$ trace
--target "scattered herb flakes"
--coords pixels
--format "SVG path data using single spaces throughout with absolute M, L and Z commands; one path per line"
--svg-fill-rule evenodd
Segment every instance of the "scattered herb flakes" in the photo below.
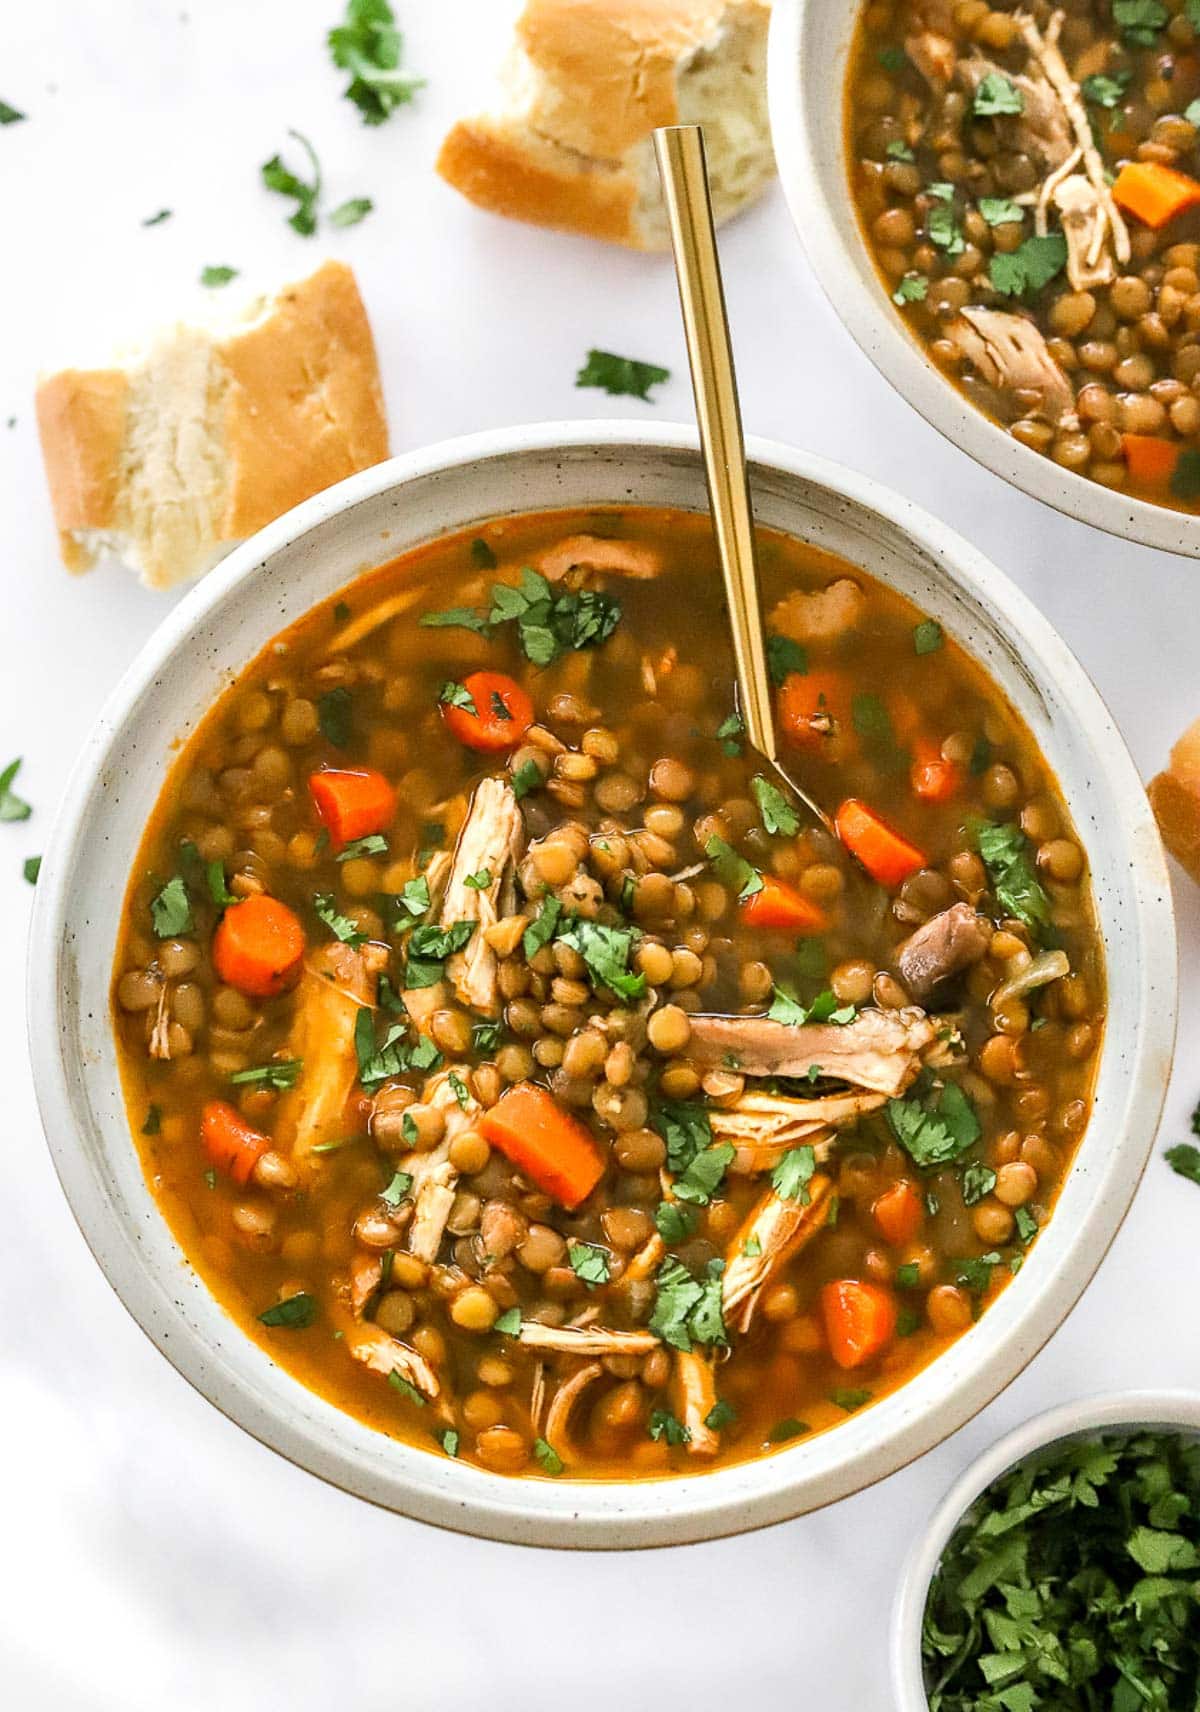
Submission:
M 336 901 L 332 894 L 320 893 L 314 895 L 313 906 L 317 916 L 337 939 L 353 948 L 360 946 L 365 942 L 366 936 L 352 920 L 337 910 Z
M 734 757 L 740 756 L 743 750 L 742 739 L 746 733 L 744 723 L 739 713 L 733 712 L 717 728 L 715 735 L 721 743 L 722 750 L 727 756 Z
M 384 123 L 397 108 L 411 103 L 416 93 L 424 86 L 425 80 L 402 71 L 403 37 L 395 26 L 395 19 L 388 0 L 348 0 L 343 21 L 328 32 L 327 43 L 334 66 L 351 73 L 351 81 L 342 95 L 356 106 L 365 124 L 375 126 Z
M 894 139 L 886 145 L 885 158 L 908 163 L 915 161 L 915 154 L 911 147 L 899 139 Z
M 887 46 L 879 51 L 877 56 L 879 65 L 886 71 L 894 75 L 903 72 L 908 64 L 908 58 L 904 51 L 898 46 Z
M 868 1388 L 840 1388 L 834 1390 L 830 1399 L 836 1406 L 849 1414 L 856 1411 L 872 1400 L 873 1392 Z
M 342 625 L 351 618 L 352 612 L 348 603 L 343 600 L 338 600 L 332 610 L 332 615 L 335 622 Z
M 408 943 L 404 980 L 408 988 L 424 988 L 432 986 L 442 979 L 446 960 L 464 949 L 474 933 L 478 924 L 474 921 L 460 920 L 443 929 L 431 923 L 414 927 Z
M 774 1424 L 767 1433 L 767 1442 L 771 1444 L 780 1444 L 788 1442 L 806 1434 L 811 1430 L 807 1423 L 794 1417 L 787 1417 Z
M 800 817 L 783 792 L 762 775 L 755 775 L 752 780 L 752 788 L 764 828 L 768 834 L 774 836 L 793 837 L 800 829 Z
M 802 1026 L 808 1023 L 829 1023 L 835 1026 L 845 1026 L 854 1021 L 859 1011 L 853 1004 L 839 1005 L 834 993 L 827 989 L 818 993 L 809 1005 L 805 1006 L 788 990 L 775 986 L 772 1001 L 767 1013 L 769 1018 L 795 1026 Z M 820 1065 L 809 1066 L 807 1078 L 810 1082 L 820 1079 Z
M 469 554 L 472 565 L 479 569 L 494 569 L 498 563 L 497 556 L 487 541 L 481 537 L 475 537 L 470 544 Z
M 0 125 L 9 125 L 25 121 L 28 116 L 22 111 L 17 109 L 7 102 L 0 100 Z
M 419 1407 L 424 1407 L 426 1403 L 424 1396 L 406 1379 L 397 1370 L 392 1370 L 387 1377 L 389 1385 L 408 1401 Z
M 222 287 L 238 277 L 240 271 L 236 268 L 225 264 L 206 265 L 202 270 L 200 276 L 200 284 L 204 287 L 209 289 Z
M 990 117 L 1021 114 L 1024 110 L 1024 102 L 1021 92 L 1007 76 L 998 72 L 988 72 L 979 82 L 973 99 L 973 112 L 978 117 Z
M 254 1085 L 274 1091 L 284 1091 L 295 1086 L 303 1066 L 302 1059 L 280 1059 L 233 1073 L 229 1078 L 232 1085 Z
M 438 696 L 439 704 L 462 709 L 472 716 L 478 717 L 478 709 L 471 694 L 462 683 L 451 680 L 443 684 Z
M 155 1103 L 151 1103 L 148 1108 L 145 1120 L 140 1131 L 143 1136 L 152 1137 L 161 1133 L 161 1125 L 162 1115 L 161 1108 Z
M 1193 447 L 1185 447 L 1180 453 L 1170 480 L 1170 490 L 1175 497 L 1187 500 L 1191 500 L 1200 496 L 1200 451 Z
M 673 1175 L 682 1175 L 699 1153 L 710 1148 L 714 1142 L 708 1110 L 698 1103 L 661 1099 L 651 1104 L 648 1123 L 663 1139 L 667 1148 L 667 1164 Z
M 897 1268 L 895 1276 L 895 1282 L 898 1289 L 914 1289 L 920 1286 L 920 1267 L 915 1261 L 904 1264 Z
M 651 1439 L 664 1442 L 671 1446 L 683 1446 L 691 1441 L 691 1431 L 670 1411 L 661 1407 L 656 1407 L 649 1417 L 648 1432 Z
M 511 784 L 514 795 L 518 801 L 533 791 L 541 788 L 545 781 L 541 768 L 531 759 L 526 759 L 511 775 Z
M 958 1263 L 954 1275 L 954 1282 L 977 1297 L 985 1294 L 990 1285 L 993 1271 L 1001 1262 L 1001 1256 L 993 1251 L 980 1256 L 971 1258 Z
M 927 277 L 919 273 L 911 272 L 902 277 L 892 295 L 892 301 L 899 306 L 915 302 L 924 302 L 927 296 L 929 283 Z
M 724 840 L 714 835 L 709 838 L 705 846 L 705 853 L 712 865 L 717 877 L 726 887 L 735 892 L 739 901 L 744 901 L 763 889 L 763 875 Z
M 261 167 L 261 179 L 267 189 L 296 201 L 296 207 L 287 222 L 299 235 L 310 236 L 317 230 L 317 210 L 321 189 L 321 173 L 319 163 L 311 144 L 304 135 L 294 130 L 289 130 L 288 135 L 296 140 L 307 154 L 313 175 L 311 181 L 305 181 L 287 167 L 278 152 Z
M 1016 1209 L 1014 1215 L 1017 1235 L 1022 1244 L 1028 1246 L 1038 1234 L 1039 1228 L 1037 1219 L 1027 1207 L 1021 1206 Z
M 903 1337 L 913 1336 L 920 1328 L 922 1323 L 922 1317 L 916 1309 L 908 1305 L 904 1305 L 898 1310 L 896 1327 L 897 1335 Z
M 768 672 L 772 682 L 780 687 L 791 674 L 808 675 L 808 657 L 806 649 L 789 637 L 769 632 L 766 641 L 766 649 Z
M 628 964 L 641 933 L 637 928 L 619 928 L 574 916 L 557 934 L 558 940 L 574 950 L 582 957 L 595 984 L 608 989 L 626 1001 L 641 998 L 647 988 L 644 973 L 630 971 Z
M 461 1110 L 465 1111 L 470 1108 L 471 1096 L 466 1084 L 458 1073 L 452 1070 L 448 1072 L 447 1079 L 449 1085 Z
M 539 1464 L 546 1473 L 552 1476 L 557 1476 L 563 1472 L 564 1464 L 560 1456 L 550 1444 L 543 1438 L 539 1437 L 535 1439 L 533 1448 L 535 1457 Z
M 156 936 L 161 939 L 172 938 L 191 933 L 194 927 L 191 905 L 186 886 L 182 876 L 176 873 L 161 889 L 151 902 L 150 907 L 153 930 Z
M 673 1182 L 673 1192 L 677 1200 L 699 1205 L 707 1205 L 723 1183 L 726 1171 L 734 1159 L 736 1149 L 731 1144 L 722 1143 L 703 1149 L 696 1153 L 684 1171 Z
M 460 1444 L 460 1434 L 456 1429 L 446 1428 L 434 1436 L 446 1455 L 452 1458 L 457 1457 Z
M 546 945 L 554 938 L 562 912 L 562 906 L 558 899 L 548 895 L 541 902 L 537 914 L 524 931 L 522 938 L 522 948 L 527 961 L 532 959 L 542 947 Z
M 480 1021 L 472 1025 L 472 1045 L 475 1052 L 484 1056 L 494 1053 L 501 1043 L 503 1036 L 503 1024 L 498 1021 Z
M 370 1007 L 359 1007 L 356 1019 L 354 1039 L 360 1084 L 367 1090 L 386 1079 L 412 1070 L 431 1071 L 441 1066 L 442 1056 L 429 1037 L 421 1036 L 410 1043 L 407 1027 L 403 1023 L 391 1025 L 381 1043 L 376 1042 L 374 1014 Z M 416 1138 L 415 1123 L 410 1136 L 407 1126 L 402 1123 L 402 1136 L 412 1143 Z
M 989 263 L 988 276 L 993 288 L 1003 296 L 1031 295 L 1040 290 L 1061 272 L 1066 263 L 1067 249 L 1065 238 L 1059 233 L 1051 233 L 1044 236 L 1030 236 L 1016 250 L 1008 253 L 994 253 Z
M 741 1253 L 745 1258 L 759 1258 L 763 1253 L 761 1238 L 754 1233 L 742 1240 Z
M 694 1233 L 698 1215 L 689 1208 L 672 1201 L 661 1201 L 656 1209 L 654 1217 L 656 1228 L 665 1243 L 669 1246 L 684 1242 Z
M 290 1329 L 305 1329 L 313 1324 L 317 1315 L 317 1302 L 315 1297 L 307 1292 L 299 1292 L 273 1305 L 258 1315 L 259 1321 L 266 1326 Z
M 423 874 L 405 883 L 401 890 L 394 898 L 397 916 L 402 909 L 411 918 L 418 918 L 429 910 L 432 902 L 427 877 Z
M 22 867 L 23 878 L 30 884 L 36 886 L 40 873 L 41 864 L 43 859 L 41 855 L 36 855 L 25 858 Z
M 591 1289 L 608 1282 L 610 1275 L 610 1260 L 608 1252 L 601 1247 L 582 1241 L 572 1241 L 568 1249 L 569 1262 L 576 1275 Z
M 389 1182 L 381 1192 L 380 1197 L 390 1208 L 398 1207 L 411 1191 L 413 1183 L 411 1174 L 397 1170 Z
M 1031 856 L 1029 840 L 1016 823 L 999 824 L 986 821 L 976 821 L 972 828 L 979 853 L 987 869 L 991 888 L 1001 908 L 1029 928 L 1040 940 L 1044 940 L 1050 927 L 1050 899 L 1037 877 Z
M 946 1164 L 957 1158 L 979 1140 L 983 1130 L 971 1102 L 958 1083 L 948 1082 L 938 1089 L 889 1100 L 886 1109 L 889 1125 L 896 1139 L 918 1166 L 924 1169 Z
M 984 197 L 978 199 L 978 208 L 986 223 L 990 226 L 1021 222 L 1023 218 L 1023 209 L 1008 197 Z
M 336 857 L 336 861 L 340 864 L 362 857 L 368 857 L 387 854 L 389 850 L 389 844 L 387 838 L 380 834 L 368 834 L 346 844 Z
M 840 1197 L 835 1194 L 829 1197 L 827 1205 L 826 1225 L 831 1228 L 837 1226 L 840 1215 Z
M 788 1149 L 771 1172 L 771 1182 L 776 1194 L 783 1199 L 799 1201 L 801 1205 L 807 1206 L 811 1203 L 810 1183 L 816 1167 L 815 1151 L 811 1145 L 806 1144 Z
M 926 215 L 926 232 L 931 242 L 951 257 L 961 254 L 965 248 L 965 240 L 953 206 L 948 200 L 937 200 Z
M 944 642 L 944 633 L 939 623 L 931 619 L 924 619 L 914 627 L 913 634 L 914 652 L 919 656 L 929 655 L 940 650 Z
M 0 772 L 0 823 L 23 821 L 29 819 L 32 813 L 32 806 L 16 794 L 12 788 L 13 782 L 22 764 L 22 758 L 17 758 Z
M 1085 100 L 1108 110 L 1117 109 L 1121 104 L 1134 74 L 1130 69 L 1124 69 L 1108 74 L 1097 74 L 1083 78 L 1080 88 Z
M 463 883 L 465 887 L 479 891 L 487 890 L 492 885 L 492 874 L 486 867 L 465 877 Z
M 206 1185 L 209 1190 L 215 1190 L 217 1183 L 217 1174 L 215 1168 L 209 1166 L 203 1174 L 203 1179 Z
M 217 857 L 205 864 L 205 881 L 211 901 L 218 909 L 224 909 L 237 904 L 240 900 L 228 889 L 223 862 Z
M 346 200 L 333 209 L 329 216 L 329 223 L 334 228 L 343 229 L 357 225 L 373 211 L 374 203 L 370 197 L 357 197 Z
M 960 1187 L 964 1206 L 975 1206 L 994 1190 L 997 1179 L 996 1172 L 990 1167 L 982 1163 L 972 1162 L 963 1170 Z
M 621 605 L 612 595 L 598 591 L 557 590 L 542 576 L 527 566 L 521 572 L 519 584 L 494 583 L 486 624 L 491 629 L 510 622 L 515 623 L 518 642 L 527 659 L 534 665 L 548 666 L 566 652 L 598 646 L 610 637 L 621 617 Z
M 349 746 L 353 735 L 353 699 L 350 691 L 344 686 L 338 686 L 319 695 L 317 702 L 318 723 L 321 733 L 334 748 L 345 749 Z
M 143 228 L 152 228 L 164 223 L 172 217 L 173 211 L 165 208 L 144 219 L 140 223 Z
M 1200 1186 L 1200 1149 L 1190 1143 L 1180 1143 L 1165 1151 L 1164 1157 L 1176 1173 Z
M 737 1411 L 731 1403 L 724 1399 L 718 1399 L 709 1411 L 705 1418 L 705 1424 L 711 1431 L 720 1431 L 737 1420 Z
M 669 1345 L 687 1352 L 697 1343 L 727 1345 L 728 1339 L 721 1311 L 721 1280 L 725 1263 L 719 1259 L 709 1260 L 702 1279 L 695 1278 L 683 1264 L 670 1256 L 662 1262 L 656 1277 L 656 1300 L 648 1328 Z
M 650 397 L 650 387 L 667 382 L 671 378 L 669 369 L 593 348 L 588 351 L 586 364 L 577 372 L 575 385 L 580 388 L 600 388 L 611 396 L 631 396 L 647 402 L 655 402 Z
M 521 1313 L 519 1307 L 513 1306 L 498 1316 L 493 1325 L 493 1330 L 507 1336 L 515 1337 L 519 1335 L 521 1323 Z
M 1169 14 L 1160 0 L 1113 0 L 1112 9 L 1113 22 L 1119 27 L 1126 43 L 1131 46 L 1142 47 L 1154 47 L 1159 34 L 1169 21 Z

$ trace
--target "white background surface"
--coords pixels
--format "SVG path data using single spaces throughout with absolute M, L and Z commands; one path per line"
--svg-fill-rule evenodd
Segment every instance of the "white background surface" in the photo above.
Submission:
M 431 171 L 448 122 L 477 103 L 504 31 L 500 0 L 395 0 L 412 66 L 430 79 L 419 103 L 380 129 L 363 128 L 322 48 L 339 0 L 6 0 L 0 96 L 31 117 L 0 132 L 0 559 L 5 647 L 0 672 L 0 763 L 19 753 L 34 819 L 0 829 L 0 1084 L 5 1108 L 0 1163 L 0 1697 L 15 1712 L 178 1712 L 411 1708 L 641 1712 L 670 1703 L 706 1712 L 752 1699 L 756 1712 L 872 1712 L 889 1704 L 884 1631 L 906 1545 L 953 1476 L 1007 1427 L 1051 1403 L 1106 1387 L 1197 1384 L 1200 1194 L 1154 1158 L 1125 1227 L 1081 1305 L 1032 1367 L 969 1427 L 911 1469 L 847 1503 L 754 1536 L 667 1552 L 590 1557 L 494 1546 L 431 1531 L 330 1490 L 249 1440 L 188 1388 L 127 1318 L 85 1250 L 53 1177 L 35 1109 L 24 1042 L 23 945 L 32 892 L 21 882 L 21 858 L 44 848 L 67 770 L 107 692 L 168 607 L 112 568 L 75 583 L 58 566 L 32 418 L 38 367 L 105 354 L 114 335 L 187 310 L 202 265 L 235 265 L 256 285 L 304 275 L 327 252 L 354 264 L 375 325 L 396 451 L 476 428 L 545 418 L 691 411 L 670 263 L 497 221 L 463 204 Z M 1200 565 L 1111 541 L 1006 489 L 918 421 L 857 352 L 810 278 L 777 190 L 722 240 L 747 428 L 808 447 L 881 477 L 964 531 L 1040 603 L 1097 681 L 1146 776 L 1200 706 L 1196 604 Z M 286 143 L 289 125 L 309 133 L 325 166 L 330 203 L 368 193 L 377 210 L 360 228 L 303 240 L 284 224 L 290 206 L 259 187 L 258 166 Z M 1184 1137 L 1200 1079 L 1190 1048 L 1197 1020 L 1198 895 L 1175 871 L 1184 975 L 1179 1062 L 1159 1147 Z M 676 373 L 653 407 L 573 389 L 573 374 L 591 344 L 670 365 Z M 175 217 L 149 230 L 138 223 L 165 206 Z

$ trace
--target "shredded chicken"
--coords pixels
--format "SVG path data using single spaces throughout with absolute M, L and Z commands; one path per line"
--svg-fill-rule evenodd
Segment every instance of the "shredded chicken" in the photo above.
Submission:
M 810 591 L 796 590 L 777 603 L 770 616 L 770 629 L 798 642 L 809 643 L 835 641 L 856 627 L 864 608 L 865 597 L 860 586 L 850 578 L 839 578 L 822 589 Z
M 652 579 L 661 572 L 663 560 L 659 550 L 645 543 L 582 534 L 569 537 L 542 552 L 535 560 L 535 567 L 549 582 L 557 582 L 575 569 L 608 572 L 638 580 Z
M 477 788 L 459 836 L 442 901 L 440 919 L 444 929 L 461 920 L 479 924 L 464 950 L 449 958 L 446 973 L 460 1003 L 489 1016 L 499 1015 L 498 960 L 484 932 L 515 907 L 515 871 L 524 847 L 524 822 L 512 787 L 498 777 L 484 779 Z M 485 871 L 491 876 L 488 885 L 480 889 L 466 885 L 469 878 Z
M 575 1461 L 577 1455 L 570 1433 L 570 1419 L 571 1413 L 580 1396 L 594 1381 L 602 1377 L 604 1370 L 599 1362 L 592 1362 L 579 1369 L 557 1386 L 546 1417 L 545 1432 L 541 1435 L 552 1446 L 564 1463 Z
M 419 588 L 408 588 L 386 598 L 353 619 L 331 640 L 328 651 L 332 654 L 345 653 L 392 619 L 410 610 L 421 598 L 424 591 Z
M 836 1128 L 857 1122 L 859 1118 L 884 1106 L 886 1094 L 852 1092 L 811 1100 L 747 1090 L 731 1106 L 710 1108 L 710 1121 L 715 1142 L 733 1144 L 736 1151 L 729 1170 L 748 1176 L 774 1167 L 788 1150 L 802 1143 L 813 1146 L 819 1160 L 830 1152 Z
M 896 953 L 897 969 L 909 992 L 919 999 L 928 998 L 941 983 L 973 966 L 986 954 L 991 940 L 991 925 L 965 902 L 959 902 L 933 916 L 900 945 Z
M 154 1023 L 148 1040 L 148 1053 L 150 1057 L 160 1060 L 170 1060 L 171 1056 L 169 1038 L 170 1019 L 168 1009 L 169 986 L 163 979 L 160 983 Z
M 987 385 L 1003 392 L 1028 392 L 1038 395 L 1039 407 L 1048 420 L 1054 424 L 1074 413 L 1074 394 L 1067 376 L 1051 356 L 1042 334 L 1032 321 L 1019 314 L 978 307 L 966 308 L 947 325 L 946 332 Z
M 708 1418 L 717 1401 L 712 1361 L 693 1350 L 688 1352 L 676 1350 L 674 1356 L 671 1383 L 671 1402 L 676 1416 L 688 1432 L 687 1449 L 690 1456 L 709 1457 L 715 1455 L 720 1448 L 719 1433 L 708 1425 Z
M 467 1092 L 464 1105 L 455 1089 L 468 1087 L 469 1070 L 463 1066 L 449 1066 L 427 1084 L 422 1096 L 425 1103 L 442 1110 L 445 1126 L 443 1136 L 437 1147 L 425 1152 L 413 1152 L 402 1157 L 399 1167 L 412 1178 L 413 1217 L 407 1234 L 407 1249 L 418 1258 L 431 1263 L 436 1257 L 455 1198 L 458 1174 L 449 1157 L 451 1145 L 458 1134 L 473 1126 L 481 1109 L 474 1097 Z
M 653 1276 L 665 1255 L 665 1244 L 661 1235 L 655 1233 L 630 1257 L 622 1274 L 622 1283 L 636 1282 L 647 1279 Z
M 760 1293 L 772 1274 L 825 1226 L 828 1214 L 826 1204 L 834 1186 L 832 1177 L 817 1171 L 808 1183 L 809 1202 L 782 1197 L 771 1190 L 757 1203 L 735 1235 L 727 1251 L 722 1284 L 722 1305 L 725 1324 L 743 1333 L 749 1329 Z
M 613 1330 L 598 1326 L 553 1327 L 532 1321 L 522 1321 L 518 1340 L 527 1347 L 542 1351 L 583 1356 L 632 1355 L 646 1355 L 661 1347 L 658 1337 L 653 1332 Z
M 440 1396 L 440 1383 L 432 1368 L 417 1352 L 371 1323 L 363 1322 L 343 1327 L 344 1341 L 352 1357 L 376 1372 L 386 1376 L 395 1373 L 432 1402 Z
M 865 1010 L 847 1025 L 821 1024 L 792 1025 L 763 1017 L 694 1016 L 686 1056 L 697 1065 L 727 1067 L 733 1062 L 740 1073 L 749 1076 L 807 1076 L 815 1065 L 823 1077 L 890 1096 L 902 1093 L 920 1071 L 922 1053 L 935 1042 L 936 1032 L 928 1017 L 915 1007 L 899 1011 Z
M 361 1320 L 369 1303 L 382 1283 L 383 1263 L 381 1254 L 358 1250 L 351 1259 L 349 1274 L 349 1297 L 352 1314 L 356 1320 Z
M 1082 174 L 1075 173 L 1065 178 L 1054 187 L 1052 193 L 1068 248 L 1067 271 L 1070 284 L 1076 292 L 1111 283 L 1116 276 L 1116 263 L 1106 243 L 1108 227 L 1107 209 L 1094 185 Z
M 298 1080 L 280 1101 L 274 1135 L 278 1149 L 289 1152 L 299 1170 L 313 1169 L 319 1157 L 313 1149 L 341 1138 L 345 1133 L 345 1106 L 359 1078 L 354 1036 L 359 1009 L 376 1004 L 376 980 L 368 947 L 358 950 L 335 940 L 309 956 L 297 991 L 295 1012 L 288 1041 L 288 1055 L 303 1062 Z
M 999 121 L 1007 126 L 1012 147 L 1029 155 L 1045 169 L 1052 170 L 1062 165 L 1074 147 L 1071 122 L 1055 89 L 1035 65 L 1032 73 L 1012 73 L 981 55 L 964 59 L 958 66 L 958 77 L 973 98 L 986 77 L 997 77 L 1014 86 L 1021 96 L 1022 113 Z

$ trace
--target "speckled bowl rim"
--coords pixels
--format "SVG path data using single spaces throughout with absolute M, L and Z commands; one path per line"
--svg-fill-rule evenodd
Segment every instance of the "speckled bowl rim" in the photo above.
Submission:
M 1123 539 L 1185 556 L 1200 557 L 1200 518 L 1129 497 L 1068 471 L 1021 444 L 971 404 L 938 371 L 892 305 L 878 277 L 852 213 L 842 125 L 843 93 L 847 55 L 861 0 L 774 0 L 768 52 L 769 115 L 778 169 L 792 218 L 811 266 L 833 309 L 866 355 L 901 396 L 954 445 L 1001 478 L 1058 511 Z
M 1169 1074 L 1176 1012 L 1175 931 L 1163 854 L 1139 779 L 1110 715 L 1073 656 L 1038 611 L 990 562 L 943 524 L 871 479 L 776 443 L 749 441 L 752 479 L 765 522 L 783 507 L 797 533 L 849 527 L 925 586 L 935 615 L 979 627 L 984 658 L 1036 729 L 1079 820 L 1086 807 L 1097 882 L 1102 920 L 1123 965 L 1112 1007 L 1093 1118 L 1061 1197 L 1059 1214 L 1034 1246 L 1022 1274 L 967 1334 L 899 1390 L 825 1434 L 770 1456 L 701 1475 L 625 1484 L 502 1478 L 373 1432 L 291 1378 L 232 1323 L 184 1261 L 129 1155 L 128 1124 L 104 1065 L 112 1053 L 107 990 L 118 898 L 91 899 L 104 864 L 130 863 L 143 825 L 120 825 L 119 757 L 157 757 L 183 721 L 189 665 L 213 653 L 221 625 L 251 622 L 262 644 L 280 627 L 281 575 L 337 532 L 356 542 L 365 518 L 393 517 L 463 483 L 542 484 L 511 510 L 553 506 L 554 471 L 589 483 L 606 463 L 628 501 L 704 505 L 695 430 L 671 424 L 551 423 L 484 433 L 407 454 L 352 478 L 286 515 L 236 550 L 163 621 L 114 692 L 76 763 L 41 872 L 32 924 L 28 995 L 30 1046 L 37 1096 L 55 1167 L 81 1230 L 122 1302 L 179 1372 L 231 1419 L 294 1462 L 349 1491 L 422 1521 L 516 1543 L 608 1549 L 678 1544 L 740 1532 L 789 1518 L 847 1495 L 903 1466 L 960 1427 L 1023 1368 L 1070 1310 L 1117 1232 L 1147 1161 Z M 148 730 L 144 709 L 165 703 L 176 717 L 173 732 Z M 97 973 L 81 988 L 74 944 L 87 939 Z M 466 527 L 457 508 L 445 527 Z M 222 668 L 231 676 L 250 652 Z M 397 551 L 375 548 L 375 564 Z
M 1128 1391 L 1084 1397 L 1059 1405 L 1017 1426 L 975 1460 L 954 1483 L 915 1542 L 904 1566 L 892 1614 L 890 1653 L 897 1712 L 929 1712 L 921 1662 L 921 1630 L 928 1590 L 942 1553 L 963 1515 L 990 1484 L 1034 1453 L 1061 1441 L 1108 1431 L 1166 1430 L 1200 1435 L 1200 1394 L 1173 1389 Z

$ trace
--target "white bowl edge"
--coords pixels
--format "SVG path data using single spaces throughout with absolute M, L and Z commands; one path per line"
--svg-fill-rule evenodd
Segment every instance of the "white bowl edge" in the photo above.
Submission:
M 1124 539 L 1184 556 L 1200 557 L 1200 517 L 1149 504 L 1065 470 L 1021 444 L 962 396 L 932 363 L 887 298 L 859 229 L 850 192 L 849 166 L 844 155 L 843 108 L 846 56 L 860 9 L 859 0 L 774 0 L 768 50 L 768 87 L 771 130 L 781 182 L 797 233 L 819 284 L 851 336 L 898 393 L 954 445 L 1007 482 L 1062 513 Z
M 116 931 L 115 899 L 169 758 L 168 744 L 258 646 L 314 601 L 348 580 L 354 569 L 322 570 L 339 532 L 363 546 L 364 516 L 405 519 L 461 489 L 509 497 L 453 512 L 453 529 L 498 513 L 590 502 L 706 504 L 693 429 L 619 422 L 539 425 L 472 436 L 393 460 L 311 500 L 242 546 L 164 621 L 115 691 L 73 772 L 39 881 L 31 937 L 29 992 L 30 1040 L 38 1097 L 56 1168 L 88 1244 L 128 1309 L 184 1376 L 242 1426 L 301 1465 L 358 1494 L 433 1523 L 521 1543 L 617 1548 L 693 1541 L 764 1525 L 834 1500 L 901 1467 L 965 1422 L 1024 1366 L 1073 1305 L 1118 1228 L 1150 1150 L 1169 1071 L 1175 1019 L 1174 931 L 1164 859 L 1138 776 L 1099 696 L 1057 636 L 1020 592 L 958 535 L 869 479 L 771 442 L 749 442 L 760 521 L 824 543 L 849 530 L 872 565 L 881 565 L 952 633 L 972 629 L 969 646 L 1017 703 L 1056 768 L 1096 867 L 1101 911 L 1108 907 L 1113 1016 L 1128 1033 L 1119 1065 L 1116 1026 L 1111 1022 L 1092 1121 L 1052 1222 L 1018 1278 L 975 1328 L 903 1388 L 808 1444 L 695 1478 L 617 1484 L 506 1480 L 393 1441 L 349 1418 L 289 1378 L 233 1326 L 185 1264 L 140 1177 L 114 1077 L 106 994 Z M 366 529 L 365 563 L 381 563 L 403 548 Z M 139 745 L 154 752 L 135 782 L 142 800 L 122 808 L 122 792 L 139 765 Z M 108 886 L 90 903 L 86 875 L 109 864 Z M 246 636 L 221 665 L 220 627 Z M 187 666 L 186 693 L 167 668 Z M 89 978 L 85 995 L 76 994 L 82 960 Z M 98 924 L 78 919 L 88 906 L 101 912 Z M 117 838 L 108 809 L 129 823 Z M 160 729 L 138 733 L 157 710 Z M 1036 1287 L 1040 1313 L 1024 1308 Z M 573 497 L 553 499 L 559 479 Z

